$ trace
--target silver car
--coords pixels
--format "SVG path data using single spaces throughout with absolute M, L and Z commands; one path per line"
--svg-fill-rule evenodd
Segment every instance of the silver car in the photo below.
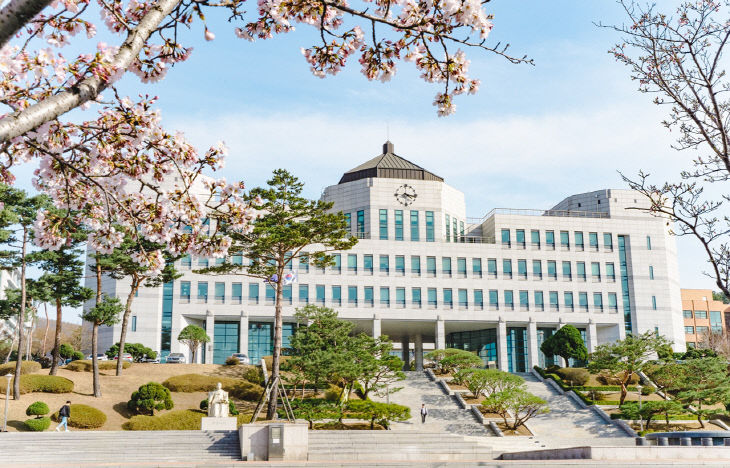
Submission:
M 246 365 L 250 364 L 250 360 L 246 353 L 235 353 L 230 356 L 232 358 L 236 358 L 238 359 L 240 364 L 246 364 Z
M 167 356 L 166 361 L 166 363 L 179 363 L 183 364 L 186 363 L 186 359 L 184 354 L 180 353 L 171 353 Z

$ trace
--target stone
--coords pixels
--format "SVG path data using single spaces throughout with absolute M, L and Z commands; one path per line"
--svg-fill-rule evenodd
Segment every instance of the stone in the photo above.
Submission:
M 201 421 L 201 430 L 206 431 L 234 430 L 238 429 L 237 428 L 237 418 L 233 417 L 203 417 Z

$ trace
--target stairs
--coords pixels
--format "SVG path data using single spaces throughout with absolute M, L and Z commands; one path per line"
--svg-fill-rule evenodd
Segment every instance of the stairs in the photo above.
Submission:
M 438 432 L 396 431 L 309 431 L 309 461 L 420 461 L 493 461 L 493 453 L 487 442 L 472 440 L 457 435 Z
M 149 464 L 195 463 L 200 462 L 215 463 L 241 461 L 238 431 L 84 431 L 56 432 L 51 430 L 47 432 L 9 432 L 0 435 L 0 453 L 2 457 L 1 466 L 43 466 L 68 464 L 74 466 L 97 463 L 128 464 L 144 463 Z

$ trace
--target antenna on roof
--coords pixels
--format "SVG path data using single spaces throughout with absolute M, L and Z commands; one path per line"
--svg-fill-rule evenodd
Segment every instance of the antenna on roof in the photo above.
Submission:
M 389 122 L 386 122 L 386 141 L 388 141 L 390 140 L 389 135 Z

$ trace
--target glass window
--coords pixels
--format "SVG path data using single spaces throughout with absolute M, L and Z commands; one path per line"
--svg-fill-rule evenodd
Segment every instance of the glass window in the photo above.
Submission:
M 209 262 L 207 258 L 203 257 L 199 257 L 198 260 L 198 267 L 205 268 L 206 268 L 209 266 Z
M 548 276 L 553 278 L 557 278 L 556 263 L 556 261 L 548 260 L 547 263 Z
M 571 272 L 571 262 L 567 261 L 563 261 L 562 264 L 562 270 L 563 278 L 565 278 L 570 279 L 572 275 Z
M 351 213 L 345 213 L 344 216 L 345 219 L 347 232 L 350 233 L 351 231 Z
M 549 294 L 549 303 L 551 307 L 552 308 L 557 310 L 558 308 L 558 292 L 556 291 L 550 291 Z
M 533 275 L 537 278 L 541 278 L 542 276 L 542 265 L 541 260 L 533 260 L 532 265 L 533 263 Z
M 651 298 L 652 304 L 652 308 L 653 310 L 657 310 L 657 303 L 656 296 L 652 296 L 652 300 Z
M 435 242 L 434 223 L 434 213 L 431 211 L 425 211 L 426 223 L 426 242 Z
M 242 300 L 242 283 L 232 283 L 232 288 L 231 286 L 232 293 L 231 300 L 232 298 L 232 303 L 237 304 L 241 304 Z
M 531 245 L 539 247 L 540 245 L 540 234 L 539 230 L 531 230 Z
M 259 301 L 259 284 L 257 283 L 249 283 L 248 288 L 248 298 L 250 303 L 258 303 Z
M 405 288 L 403 287 L 397 287 L 396 290 L 396 304 L 399 306 L 405 306 L 406 301 L 405 296 Z
M 489 290 L 489 302 L 490 306 L 497 307 L 498 307 L 498 291 L 496 290 Z
M 421 272 L 421 267 L 420 256 L 411 256 L 411 272 L 416 275 L 420 276 Z
M 591 262 L 591 266 L 592 278 L 595 280 L 600 280 L 601 275 L 600 274 L 600 263 L 598 262 Z
M 596 250 L 598 249 L 598 233 L 594 232 L 590 232 L 589 235 L 589 243 L 590 247 Z
M 225 283 L 223 282 L 216 282 L 214 286 L 214 298 L 216 303 L 224 303 L 225 299 Z
M 696 332 L 699 336 L 700 335 L 707 333 L 709 328 L 706 326 L 696 326 Z
M 653 266 L 649 266 L 649 278 L 650 280 L 654 280 L 654 273 Z
M 614 263 L 606 263 L 606 272 L 607 278 L 612 279 L 610 280 L 615 280 L 615 272 Z
M 445 275 L 451 276 L 452 272 L 451 263 L 451 258 L 449 257 L 442 257 L 442 273 Z
M 390 304 L 390 292 L 389 287 L 380 287 L 380 304 L 385 306 L 389 306 Z
M 695 311 L 695 318 L 698 319 L 707 319 L 707 311 L 703 311 L 699 310 L 697 311 Z
M 609 308 L 613 310 L 617 310 L 618 309 L 617 300 L 617 294 L 615 293 L 608 293 L 608 304 Z
M 451 238 L 450 229 L 450 217 L 447 213 L 445 216 L 445 229 L 446 241 L 449 242 Z
M 479 289 L 475 289 L 474 292 L 474 303 L 475 307 L 479 309 L 483 308 L 483 290 Z
M 508 277 L 512 277 L 512 264 L 510 259 L 503 259 L 503 274 Z
M 584 247 L 584 239 L 583 232 L 579 231 L 574 232 L 575 242 L 575 246 L 579 249 L 583 249 Z
M 192 258 L 189 254 L 182 257 L 181 262 L 182 267 L 190 268 L 192 264 Z
M 647 245 L 647 250 L 652 250 L 651 239 L 651 237 L 649 236 L 646 237 Z
M 473 271 L 473 275 L 478 278 L 482 278 L 482 265 L 481 258 L 473 258 L 472 261 Z
M 232 264 L 235 265 L 243 265 L 243 256 L 241 255 L 233 255 L 232 258 Z M 301 264 L 301 259 L 300 262 Z
M 395 232 L 395 240 L 400 241 L 404 240 L 403 215 L 403 210 L 394 210 Z
M 208 294 L 208 283 L 206 282 L 198 282 L 198 293 L 197 298 L 199 303 L 205 303 L 207 302 Z
M 365 223 L 364 210 L 360 210 L 358 211 L 357 212 L 357 236 L 358 238 L 362 238 L 364 237 L 365 229 Z
M 380 264 L 379 271 L 382 273 L 389 273 L 389 256 L 387 255 L 380 255 L 379 260 L 380 260 Z
M 410 210 L 410 216 L 411 234 L 410 232 L 411 241 L 419 241 L 419 212 L 416 210 Z
M 504 293 L 504 300 L 505 306 L 509 308 L 513 308 L 514 306 L 513 290 L 505 290 Z
M 692 326 L 685 326 L 685 333 L 688 334 L 694 334 L 694 327 Z
M 457 237 L 458 233 L 457 228 L 457 221 L 456 217 L 453 217 L 452 221 L 453 231 L 453 241 L 456 242 L 457 242 Z
M 723 329 L 722 324 L 722 315 L 720 311 L 710 311 L 710 324 L 712 332 L 721 333 Z
M 540 310 L 544 310 L 544 301 L 543 292 L 541 291 L 535 291 L 534 294 L 534 300 L 536 308 Z
M 420 307 L 421 305 L 421 288 L 417 287 L 413 287 L 415 288 L 412 288 L 412 304 L 415 306 Z
M 426 260 L 427 260 L 427 274 L 431 276 L 435 276 L 436 274 L 436 257 L 428 256 Z
M 190 282 L 188 281 L 181 281 L 180 284 L 180 298 L 181 302 L 189 302 L 190 300 Z
M 525 246 L 525 230 L 521 229 L 517 229 L 519 230 L 516 230 L 516 241 L 518 245 Z
M 465 289 L 458 289 L 458 298 L 459 306 L 462 307 L 468 307 L 468 291 Z
M 388 240 L 388 218 L 386 209 L 380 209 L 379 212 L 379 235 L 381 240 Z
M 428 288 L 427 292 L 428 300 L 428 305 L 431 306 L 437 306 L 437 289 L 435 288 Z
M 443 289 L 443 304 L 448 307 L 451 307 L 453 304 L 452 289 L 450 288 L 447 288 Z
M 460 276 L 465 277 L 466 277 L 467 273 L 467 265 L 466 258 L 460 258 L 457 258 L 457 272 Z
M 464 223 L 463 221 L 459 221 L 459 226 L 460 242 L 464 242 L 464 232 L 465 234 L 464 227 Z
M 586 275 L 585 262 L 578 262 L 576 263 L 577 267 L 577 277 L 580 279 L 584 280 L 586 279 Z
M 131 326 L 131 330 L 132 332 L 136 332 L 137 330 L 137 316 L 135 315 L 136 316 L 132 316 Z
M 397 255 L 396 257 L 395 255 L 395 270 L 397 274 L 405 275 L 405 257 L 401 255 Z
M 610 233 L 604 233 L 603 236 L 604 248 L 610 250 L 614 249 L 613 248 L 612 238 L 612 234 Z
M 569 309 L 572 309 L 574 305 L 573 302 L 573 293 L 571 292 L 564 292 L 564 302 L 565 306 Z
M 588 308 L 588 296 L 586 292 L 580 292 L 579 295 L 579 304 L 580 308 L 587 310 Z
M 348 258 L 347 260 L 348 264 L 347 267 L 349 272 L 357 272 L 357 255 L 355 254 L 348 254 Z
M 215 259 L 215 265 L 218 266 L 223 265 L 225 262 L 225 258 L 221 257 Z
M 299 303 L 306 304 L 310 303 L 309 302 L 309 286 L 306 284 L 300 284 L 299 287 L 299 296 L 298 294 Z
M 593 293 L 593 297 L 594 307 L 599 310 L 603 308 L 603 304 L 602 293 L 598 292 L 599 293 Z
M 333 304 L 340 305 L 342 304 L 341 286 L 332 286 L 332 300 Z
M 529 292 L 525 290 L 521 290 L 520 292 L 519 290 L 519 299 L 520 305 L 522 309 L 526 309 L 529 308 Z
M 305 253 L 299 257 L 299 268 L 302 272 L 307 273 L 309 272 L 309 255 Z
M 496 259 L 488 259 L 488 274 L 492 277 L 496 277 L 497 273 L 497 263 Z
M 363 256 L 363 263 L 364 271 L 367 273 L 372 274 L 374 269 L 373 264 L 373 255 L 367 254 Z
M 693 318 L 693 314 L 691 310 L 683 310 L 683 317 L 686 318 Z
M 348 289 L 348 303 L 353 305 L 357 305 L 358 301 L 358 295 L 357 286 L 348 286 L 347 291 Z
M 549 247 L 554 248 L 555 246 L 555 240 L 554 231 L 546 231 L 546 245 Z
M 569 232 L 567 231 L 561 231 L 560 233 L 561 247 L 568 248 L 569 248 L 570 244 L 569 239 Z
M 315 289 L 315 293 L 316 297 L 315 299 L 318 304 L 324 304 L 325 302 L 325 285 L 316 285 Z
M 527 278 L 527 264 L 526 260 L 522 259 L 518 259 L 518 273 L 519 277 L 523 278 Z
M 291 284 L 289 285 L 284 285 L 282 289 L 282 297 L 283 303 L 293 304 L 292 303 L 292 286 Z
M 368 305 L 372 306 L 374 303 L 374 290 L 372 286 L 367 286 L 365 287 L 364 288 L 364 300 L 366 305 Z
M 510 246 L 510 230 L 508 229 L 502 229 L 501 232 L 501 237 L 502 245 Z
M 334 265 L 332 266 L 332 270 L 337 273 L 341 273 L 341 254 L 333 254 L 332 256 L 334 261 Z

